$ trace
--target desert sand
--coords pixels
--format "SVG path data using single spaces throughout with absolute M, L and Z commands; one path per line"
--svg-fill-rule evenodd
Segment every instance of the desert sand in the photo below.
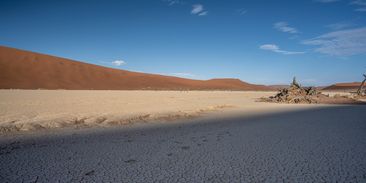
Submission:
M 83 127 L 123 125 L 139 122 L 166 121 L 204 116 L 215 111 L 250 113 L 259 113 L 297 108 L 302 108 L 307 106 L 280 105 L 254 102 L 260 97 L 273 95 L 273 92 L 251 92 L 229 91 L 98 91 L 76 90 L 0 90 L 0 128 L 2 133 L 6 133 L 20 131 L 29 131 L 56 128 L 70 127 L 75 128 Z
M 252 115 L 256 114 L 261 115 L 268 113 L 279 112 L 326 106 L 322 104 L 313 105 L 283 104 L 278 104 L 261 102 L 257 102 L 259 98 L 271 96 L 276 92 L 227 91 L 147 91 L 81 90 L 0 90 L 0 134 L 10 134 L 16 132 L 36 131 L 50 129 L 75 128 L 98 127 L 104 127 L 129 125 L 142 122 L 168 122 L 183 119 L 191 119 L 199 117 L 209 117 L 213 115 L 228 116 L 236 113 Z M 345 95 L 348 93 L 335 92 L 325 92 L 329 95 L 339 94 Z
M 322 89 L 324 90 L 343 91 L 341 90 L 347 91 L 351 91 L 355 92 L 360 87 L 361 83 L 362 82 L 351 82 L 349 83 L 337 83 L 324 88 Z
M 366 105 L 298 105 L 259 103 L 254 102 L 256 97 L 271 94 L 259 92 L 186 92 L 126 91 L 6 91 L 1 91 L 1 121 L 19 119 L 13 123 L 27 123 L 36 122 L 41 125 L 46 124 L 44 120 L 56 117 L 61 119 L 69 115 L 83 119 L 86 124 L 89 119 L 105 116 L 101 123 L 113 121 L 111 116 L 118 117 L 123 114 L 154 114 L 162 112 L 182 112 L 188 114 L 217 109 L 225 110 L 201 114 L 207 116 L 174 122 L 146 123 L 136 123 L 136 125 L 121 125 L 110 128 L 93 128 L 60 130 L 54 133 L 7 136 L 0 137 L 0 182 L 366 182 L 366 176 L 366 112 Z

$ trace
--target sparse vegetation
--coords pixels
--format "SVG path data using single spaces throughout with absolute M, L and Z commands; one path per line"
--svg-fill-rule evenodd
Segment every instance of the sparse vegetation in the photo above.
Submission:
M 357 98 L 352 97 L 340 96 L 336 95 L 332 97 L 328 95 L 323 94 L 314 87 L 303 87 L 297 82 L 295 76 L 289 88 L 285 88 L 280 90 L 279 91 L 275 96 L 271 96 L 267 98 L 262 98 L 258 101 L 268 102 L 281 103 L 303 103 L 307 104 L 318 103 L 342 103 L 346 104 L 351 103 L 358 103 L 360 102 L 355 99 Z

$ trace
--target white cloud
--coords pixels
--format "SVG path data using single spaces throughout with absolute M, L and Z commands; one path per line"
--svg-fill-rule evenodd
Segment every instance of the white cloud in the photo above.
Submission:
M 290 27 L 289 27 L 287 22 L 278 22 L 274 24 L 274 28 L 280 31 L 295 34 L 293 33 L 298 33 L 298 30 L 296 28 Z
M 192 8 L 191 13 L 193 14 L 197 14 L 202 11 L 203 11 L 203 5 L 199 4 L 194 4 L 196 5 L 192 5 Z
M 169 7 L 170 6 L 178 4 L 182 4 L 184 3 L 180 0 L 163 0 L 163 1 L 168 3 Z
M 242 8 L 243 9 L 238 9 L 237 12 L 239 15 L 243 15 L 247 13 L 247 10 L 246 10 Z
M 366 0 L 355 0 L 353 1 L 349 4 L 354 5 L 358 6 L 359 7 L 355 9 L 355 11 L 362 12 L 366 12 Z
M 202 11 L 204 12 L 201 12 L 197 15 L 201 16 L 204 16 L 208 14 L 208 12 L 206 11 Z
M 272 44 L 264 44 L 266 45 L 262 45 L 261 44 L 260 49 L 267 50 L 269 50 L 274 51 L 272 50 L 277 50 L 280 48 L 276 45 Z
M 362 12 L 366 12 L 366 7 L 363 7 L 355 9 L 355 11 Z
M 315 38 L 303 41 L 303 44 L 310 45 L 319 46 L 314 50 L 317 52 L 330 55 L 339 56 L 348 56 L 360 54 L 366 54 L 366 27 L 361 27 L 363 28 L 350 29 L 338 31 L 330 32 L 326 34 L 321 35 Z
M 112 62 L 113 65 L 118 66 L 124 65 L 127 63 L 125 61 L 121 60 L 116 60 Z
M 350 4 L 362 6 L 366 6 L 366 1 L 364 0 L 355 0 L 350 3 Z
M 289 51 L 281 50 L 277 45 L 273 44 L 263 44 L 265 45 L 261 45 L 259 48 L 263 50 L 266 50 L 274 52 L 283 54 L 288 55 L 300 54 L 304 54 L 306 52 L 301 52 Z
M 338 30 L 350 27 L 354 26 L 353 25 L 349 23 L 339 22 L 341 23 L 337 23 L 326 25 L 326 27 L 327 27 L 334 30 Z
M 179 72 L 177 73 L 170 73 L 166 75 L 168 75 L 180 77 L 189 78 L 194 78 L 197 76 L 191 73 L 183 72 Z
M 202 4 L 196 4 L 192 5 L 191 15 L 192 14 L 200 16 L 204 16 L 208 14 L 208 11 L 205 10 Z

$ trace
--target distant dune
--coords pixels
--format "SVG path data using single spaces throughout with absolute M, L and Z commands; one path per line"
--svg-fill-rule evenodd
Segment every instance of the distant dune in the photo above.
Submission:
M 362 82 L 351 82 L 349 83 L 337 83 L 327 87 L 323 88 L 323 90 L 357 90 L 359 87 L 361 83 Z
M 273 90 L 278 90 L 282 89 L 287 88 L 290 86 L 288 85 L 269 85 L 267 86 Z
M 176 77 L 134 72 L 116 69 L 80 62 L 58 57 L 37 53 L 11 48 L 0 46 L 0 89 L 58 89 L 81 90 L 173 90 L 270 90 L 269 87 L 262 85 L 256 85 L 244 82 L 238 79 L 222 79 L 200 80 L 195 80 Z

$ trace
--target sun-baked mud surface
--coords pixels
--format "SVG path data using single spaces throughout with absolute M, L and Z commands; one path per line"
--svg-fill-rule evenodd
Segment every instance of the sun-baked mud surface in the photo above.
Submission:
M 323 107 L 249 117 L 241 117 L 194 122 L 126 129 L 102 130 L 70 135 L 18 138 L 2 139 L 0 144 L 0 182 L 366 182 L 366 106 L 349 106 Z

